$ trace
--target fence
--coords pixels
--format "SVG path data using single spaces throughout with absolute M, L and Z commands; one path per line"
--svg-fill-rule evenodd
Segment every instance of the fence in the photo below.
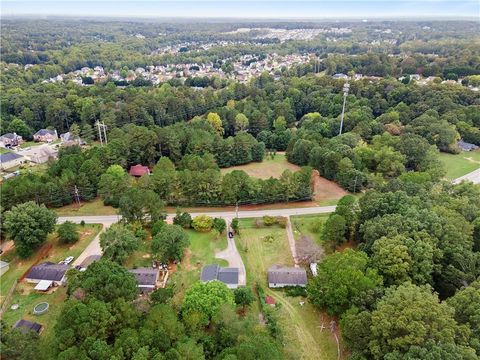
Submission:
M 2 317 L 4 312 L 5 312 L 9 305 L 14 292 L 18 283 L 18 279 L 16 279 L 14 283 L 11 288 L 10 288 L 0 309 L 0 318 Z

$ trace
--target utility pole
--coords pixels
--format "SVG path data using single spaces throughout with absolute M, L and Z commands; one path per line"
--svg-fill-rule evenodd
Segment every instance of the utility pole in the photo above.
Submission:
M 77 204 L 79 208 L 80 206 L 80 199 L 78 189 L 76 185 L 74 187 L 74 195 L 75 201 Z
M 106 131 L 106 125 L 102 122 L 101 124 L 98 120 L 95 124 L 96 125 L 98 130 L 99 138 L 102 147 L 104 143 L 107 144 L 108 144 Z
M 349 91 L 350 85 L 348 82 L 348 78 L 345 84 L 344 83 L 343 92 L 343 105 L 341 117 L 341 121 L 339 135 L 341 135 L 342 134 L 344 118 L 345 109 L 346 103 L 346 99 Z

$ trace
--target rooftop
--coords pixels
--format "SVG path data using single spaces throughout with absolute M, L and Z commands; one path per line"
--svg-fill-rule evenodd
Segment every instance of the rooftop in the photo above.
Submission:
M 58 264 L 53 264 L 46 262 L 48 263 L 43 263 L 39 265 L 33 266 L 29 272 L 26 277 L 27 279 L 44 280 L 57 281 L 61 281 L 64 276 L 66 272 L 70 268 L 68 265 Z
M 56 131 L 54 130 L 45 129 L 41 129 L 37 131 L 34 135 L 38 135 L 42 136 L 47 135 L 55 135 L 56 133 Z
M 239 270 L 238 268 L 223 268 L 216 264 L 206 265 L 208 266 L 203 267 L 201 275 L 201 281 L 206 282 L 216 280 L 220 281 L 226 284 L 238 284 Z
M 0 154 L 0 163 L 4 163 L 18 159 L 23 158 L 23 156 L 11 152 L 7 152 L 7 153 Z
M 285 267 L 278 265 L 272 265 L 268 270 L 268 282 L 271 283 L 282 284 L 303 285 L 307 285 L 307 276 L 306 272 L 304 268 L 290 267 Z
M 42 325 L 40 324 L 21 319 L 22 320 L 18 320 L 14 325 L 13 328 L 17 328 L 21 330 L 23 332 L 27 332 L 31 330 L 36 331 L 34 332 L 40 333 L 42 329 Z
M 135 269 L 129 270 L 134 275 L 139 286 L 154 285 L 156 285 L 156 283 L 158 279 L 158 269 L 152 268 L 139 268 Z
M 145 174 L 150 174 L 150 172 L 149 167 L 138 164 L 131 167 L 130 168 L 129 173 L 131 176 L 135 176 L 139 177 L 144 175 Z

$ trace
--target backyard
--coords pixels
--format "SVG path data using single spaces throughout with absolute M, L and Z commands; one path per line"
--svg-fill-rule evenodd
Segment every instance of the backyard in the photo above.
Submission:
M 288 169 L 292 171 L 296 171 L 300 169 L 300 167 L 288 162 L 284 153 L 278 153 L 273 156 L 273 158 L 267 154 L 262 162 L 253 162 L 243 165 L 235 166 L 221 169 L 222 174 L 226 174 L 235 170 L 242 170 L 246 172 L 250 176 L 263 179 L 267 179 L 271 177 L 279 178 L 286 169 Z
M 480 149 L 475 151 L 467 152 L 462 152 L 459 154 L 439 153 L 439 158 L 445 166 L 447 171 L 446 178 L 450 180 L 460 177 L 477 169 L 480 168 Z
M 101 229 L 102 225 L 98 224 L 86 224 L 85 226 L 77 225 L 77 230 L 80 234 L 80 240 L 72 245 L 59 244 L 56 231 L 48 236 L 46 244 L 30 257 L 26 259 L 22 259 L 17 256 L 14 247 L 2 254 L 1 260 L 9 262 L 10 266 L 8 271 L 1 277 L 0 291 L 1 297 L 1 303 L 3 303 L 4 298 L 14 283 L 16 279 L 20 278 L 36 261 L 50 261 L 56 263 L 70 256 L 78 257 L 87 246 L 91 242 Z M 44 251 L 46 256 L 42 256 Z
M 285 345 L 285 352 L 294 358 L 303 359 L 323 359 L 328 360 L 337 358 L 337 345 L 333 336 L 328 329 L 329 321 L 326 315 L 317 310 L 302 297 L 289 297 L 281 290 L 272 290 L 268 288 L 267 279 L 267 269 L 272 265 L 277 264 L 289 266 L 293 266 L 294 264 L 288 243 L 285 229 L 278 226 L 256 228 L 255 219 L 240 219 L 240 235 L 235 238 L 238 249 L 244 261 L 247 273 L 247 283 L 252 285 L 257 281 L 264 289 L 266 294 L 272 296 L 280 306 L 278 311 L 279 323 L 281 327 Z M 325 329 L 321 330 L 324 324 Z
M 72 216 L 105 215 L 117 215 L 117 210 L 110 206 L 104 206 L 102 198 L 97 198 L 88 202 L 82 202 L 79 208 L 77 204 L 72 204 L 64 206 L 60 208 L 54 209 L 58 216 Z

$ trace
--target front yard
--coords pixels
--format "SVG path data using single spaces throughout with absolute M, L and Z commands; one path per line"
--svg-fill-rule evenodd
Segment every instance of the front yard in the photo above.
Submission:
M 236 243 L 246 267 L 248 286 L 252 286 L 257 281 L 263 288 L 266 294 L 276 299 L 278 310 L 278 321 L 281 326 L 285 353 L 292 358 L 310 360 L 332 360 L 337 359 L 337 345 L 335 339 L 328 329 L 329 323 L 327 316 L 316 309 L 302 297 L 288 297 L 283 290 L 272 290 L 268 288 L 267 277 L 267 269 L 272 265 L 277 264 L 289 266 L 293 266 L 294 264 L 288 243 L 285 229 L 276 226 L 256 228 L 255 219 L 240 219 L 240 236 L 235 237 Z M 323 325 L 325 329 L 321 330 Z

